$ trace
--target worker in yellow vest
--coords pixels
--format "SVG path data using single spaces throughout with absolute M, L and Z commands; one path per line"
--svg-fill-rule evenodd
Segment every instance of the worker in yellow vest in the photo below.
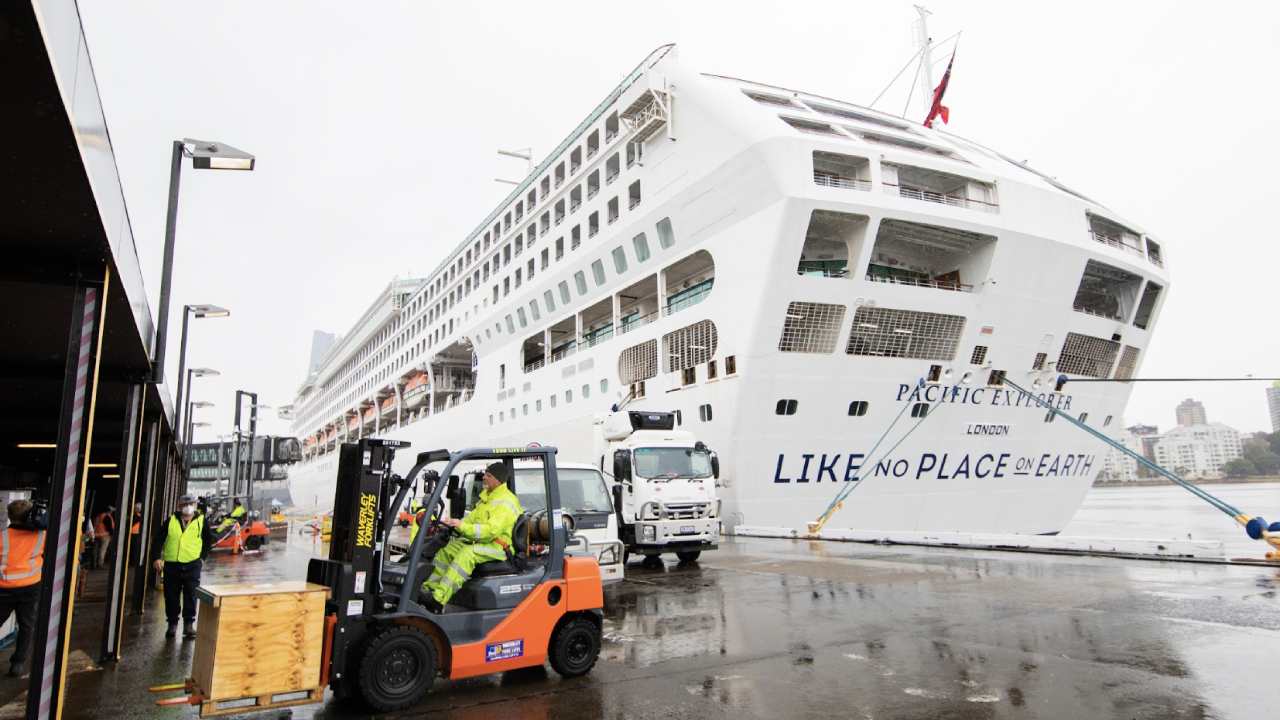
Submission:
M 178 509 L 161 527 L 155 543 L 159 555 L 154 562 L 156 573 L 163 573 L 164 594 L 167 625 L 166 638 L 175 637 L 180 612 L 184 622 L 183 638 L 189 640 L 196 636 L 195 624 L 196 612 L 195 589 L 199 585 L 202 563 L 213 543 L 213 533 L 206 524 L 204 515 L 196 513 L 196 499 L 189 495 L 183 495 L 178 501 Z
M 17 678 L 24 673 L 30 641 L 35 623 L 40 592 L 45 542 L 45 531 L 28 524 L 33 505 L 28 500 L 16 500 L 8 504 L 9 527 L 0 534 L 0 624 L 5 623 L 11 613 L 16 613 L 18 629 L 8 675 Z
M 237 522 L 241 523 L 243 528 L 243 519 L 246 513 L 240 499 L 237 498 L 233 500 L 233 507 L 230 513 L 222 520 L 217 529 L 217 533 L 220 535 L 228 530 Z

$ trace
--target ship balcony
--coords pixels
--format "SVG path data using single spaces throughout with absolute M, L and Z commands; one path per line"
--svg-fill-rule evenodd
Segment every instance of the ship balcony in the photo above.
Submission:
M 660 317 L 657 279 L 657 275 L 651 275 L 622 290 L 617 294 L 619 311 L 618 329 L 617 334 L 622 335 L 652 323 Z
M 971 292 L 986 281 L 995 247 L 996 237 L 945 227 L 933 226 L 897 220 L 886 220 L 881 223 L 866 274 L 866 280 L 930 289 L 964 292 Z
M 1089 224 L 1089 235 L 1096 242 L 1134 254 L 1140 257 L 1145 257 L 1142 247 L 1142 239 L 1140 234 L 1124 226 L 1092 213 L 1086 213 Z
M 849 273 L 849 259 L 859 257 L 868 226 L 867 216 L 816 209 L 811 215 L 796 270 L 797 274 L 808 277 L 847 278 Z
M 583 310 L 579 315 L 579 325 L 582 331 L 578 341 L 579 347 L 590 348 L 613 337 L 614 333 L 613 308 L 613 297 L 606 297 Z
M 628 202 L 629 210 L 634 209 L 641 203 L 641 185 L 639 180 L 637 180 L 628 187 Z
M 569 195 L 569 213 L 571 214 L 577 210 L 581 206 L 583 194 L 581 183 L 573 188 Z
M 619 205 L 619 199 L 616 197 L 610 199 L 607 205 L 607 224 L 612 224 L 619 219 L 620 212 Z
M 570 164 L 569 171 L 571 176 L 581 169 L 583 162 L 582 158 L 583 154 L 581 147 L 577 147 L 570 154 Z
M 871 189 L 870 164 L 867 159 L 859 157 L 820 151 L 813 151 L 813 177 L 815 185 L 822 187 L 868 191 Z
M 984 212 L 997 213 L 999 208 L 995 198 L 994 185 L 957 175 L 914 166 L 883 163 L 882 170 L 884 191 L 889 194 L 916 200 L 941 204 Z
M 554 186 L 557 190 L 562 186 L 566 179 L 566 170 L 564 162 L 560 162 L 556 167 L 554 174 Z
M 1135 306 L 1142 283 L 1142 278 L 1134 273 L 1094 260 L 1089 260 L 1083 272 L 1073 303 L 1073 311 L 1122 322 L 1128 318 Z
M 663 314 L 668 316 L 698 304 L 705 300 L 712 290 L 715 278 L 714 264 L 710 254 L 705 251 L 698 251 L 666 268 L 662 273 L 666 300 Z
M 601 186 L 600 183 L 600 172 L 598 169 L 592 171 L 587 178 L 587 199 L 590 200 L 599 192 Z
M 544 333 L 539 332 L 523 340 L 522 349 L 523 368 L 525 373 L 530 373 L 546 365 L 548 357 Z
M 554 363 L 574 354 L 577 348 L 576 337 L 576 316 L 569 316 L 554 324 L 548 330 L 550 351 L 548 355 L 548 363 Z
M 640 94 L 622 113 L 622 118 L 634 135 L 634 142 L 641 143 L 661 130 L 668 123 L 668 99 L 666 93 L 649 89 Z
M 606 161 L 605 168 L 605 185 L 611 184 L 619 176 L 621 169 L 621 165 L 619 157 L 616 153 Z

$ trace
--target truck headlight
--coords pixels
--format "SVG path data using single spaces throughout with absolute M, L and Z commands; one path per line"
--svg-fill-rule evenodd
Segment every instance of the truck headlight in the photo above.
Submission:
M 601 565 L 605 565 L 614 564 L 618 562 L 617 552 L 615 547 L 611 545 L 600 552 L 598 559 L 598 563 Z
M 646 525 L 642 527 L 641 535 L 643 540 L 648 541 L 656 541 L 656 526 L 650 525 Z

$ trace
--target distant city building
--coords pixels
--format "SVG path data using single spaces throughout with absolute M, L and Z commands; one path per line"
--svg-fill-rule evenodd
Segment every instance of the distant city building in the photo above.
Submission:
M 1272 428 L 1272 432 L 1280 432 L 1280 381 L 1277 381 L 1270 387 L 1266 389 L 1266 394 Z
M 1181 424 L 1185 402 L 1178 407 L 1180 425 L 1159 436 L 1154 445 L 1155 461 L 1164 467 L 1187 478 L 1217 478 L 1223 475 L 1222 467 L 1228 462 L 1241 456 L 1242 446 L 1240 434 L 1235 429 L 1220 423 Z
M 1181 426 L 1204 425 L 1208 423 L 1204 405 L 1199 401 L 1188 398 L 1178 405 L 1176 411 L 1177 424 Z
M 1146 476 L 1139 471 L 1144 470 L 1134 458 L 1118 449 L 1112 449 L 1103 457 L 1103 468 L 1104 478 L 1111 482 L 1132 482 Z M 1141 433 L 1135 431 L 1150 429 L 1153 435 L 1156 430 L 1155 426 L 1145 426 L 1137 425 L 1120 431 L 1113 439 L 1117 441 L 1126 448 L 1141 455 L 1147 456 L 1144 442 L 1147 438 Z
M 311 347 L 307 376 L 310 376 L 316 372 L 338 341 L 338 335 L 314 329 Z

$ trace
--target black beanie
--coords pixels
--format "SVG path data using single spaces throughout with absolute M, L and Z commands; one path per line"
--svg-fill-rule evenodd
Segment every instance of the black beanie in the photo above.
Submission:
M 507 473 L 505 464 L 502 462 L 495 462 L 486 467 L 485 473 L 492 475 L 500 481 L 500 482 L 505 483 L 507 479 Z

